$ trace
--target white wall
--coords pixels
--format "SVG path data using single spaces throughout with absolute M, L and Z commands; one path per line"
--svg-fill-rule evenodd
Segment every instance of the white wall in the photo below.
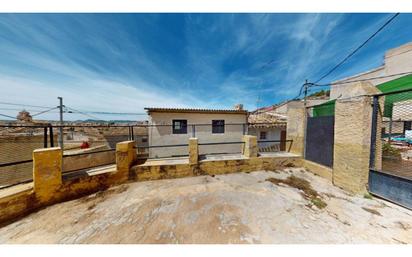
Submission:
M 384 64 L 378 68 L 343 79 L 335 82 L 341 82 L 364 79 L 389 75 L 412 71 L 412 42 L 396 48 L 388 50 L 385 54 L 384 60 Z M 330 99 L 336 99 L 354 83 L 349 83 L 347 84 L 341 84 L 335 85 L 331 87 Z M 395 76 L 386 78 L 371 80 L 369 82 L 376 86 L 385 82 L 393 80 L 402 76 Z
M 266 141 L 267 141 L 274 140 L 280 140 L 281 130 L 280 128 L 256 128 L 253 127 L 249 128 L 249 134 L 252 135 L 256 136 L 258 141 L 265 141 L 265 140 L 260 139 L 260 132 L 264 131 L 268 133 L 267 134 Z M 274 142 L 259 142 L 258 145 L 261 151 L 264 148 L 272 146 L 280 147 L 280 143 Z
M 168 125 L 166 126 L 153 126 L 149 127 L 149 145 L 165 145 L 188 144 L 188 140 L 192 135 L 192 128 L 191 124 L 204 124 L 204 125 L 195 125 L 195 137 L 199 139 L 199 143 L 226 142 L 241 142 L 243 134 L 243 125 L 229 125 L 232 124 L 244 124 L 247 120 L 247 116 L 246 114 L 190 113 L 175 113 L 153 112 L 150 115 L 150 124 L 155 125 Z M 218 153 L 230 153 L 241 152 L 242 146 L 241 144 L 235 144 L 231 145 L 223 145 L 199 146 L 199 154 Z M 175 147 L 171 148 L 151 148 L 149 151 L 149 157 L 164 157 L 178 155 L 188 155 L 188 147 Z M 172 128 L 171 124 L 173 119 L 178 119 L 187 120 L 188 125 L 187 134 L 172 134 Z M 225 134 L 212 134 L 212 120 L 225 120 Z

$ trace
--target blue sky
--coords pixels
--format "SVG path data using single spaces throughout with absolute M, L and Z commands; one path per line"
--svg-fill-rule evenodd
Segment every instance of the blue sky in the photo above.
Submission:
M 393 14 L 335 14 L 0 14 L 0 101 L 49 106 L 57 105 L 57 96 L 63 96 L 66 105 L 84 111 L 131 112 L 142 113 L 144 107 L 230 108 L 237 103 L 243 103 L 248 110 L 281 102 L 295 96 L 305 79 L 315 80 L 343 58 L 385 22 Z M 382 64 L 384 51 L 412 41 L 412 33 L 407 29 L 412 23 L 412 14 L 401 14 L 397 19 L 363 49 L 338 70 L 321 82 L 328 82 L 377 67 Z M 93 115 L 105 119 L 144 119 L 144 116 L 131 116 Z M 15 116 L 17 111 L 3 109 L 16 107 L 0 105 L 1 113 Z M 58 119 L 57 113 L 53 112 L 39 117 L 46 119 Z M 67 113 L 66 119 L 88 118 Z M 25 108 L 34 112 L 36 108 Z

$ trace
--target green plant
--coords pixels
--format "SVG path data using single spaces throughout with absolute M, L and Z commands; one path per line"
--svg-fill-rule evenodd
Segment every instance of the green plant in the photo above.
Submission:
M 274 184 L 278 185 L 281 183 L 298 189 L 302 191 L 303 191 L 302 196 L 309 201 L 318 208 L 321 209 L 325 208 L 327 205 L 327 203 L 323 201 L 317 191 L 313 189 L 309 181 L 306 180 L 292 175 L 285 179 L 271 178 L 266 179 L 266 181 L 268 181 Z
M 373 199 L 373 196 L 371 194 L 367 193 L 365 193 L 364 196 L 365 199 L 371 199 L 369 200 Z
M 382 147 L 382 152 L 384 156 L 387 156 L 400 158 L 401 156 L 401 151 L 399 149 L 395 148 L 389 143 L 384 143 Z
M 313 196 L 310 200 L 312 204 L 316 206 L 318 209 L 322 209 L 326 207 L 327 205 L 322 199 L 318 198 L 313 198 Z

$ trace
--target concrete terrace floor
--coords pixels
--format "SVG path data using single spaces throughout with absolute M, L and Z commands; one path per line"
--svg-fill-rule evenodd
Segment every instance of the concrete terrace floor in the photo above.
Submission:
M 367 199 L 360 196 L 352 196 L 337 188 L 324 179 L 297 167 L 278 171 L 262 171 L 213 176 L 202 176 L 178 179 L 138 182 L 121 185 L 83 198 L 48 207 L 0 229 L 0 243 L 6 243 L 412 243 L 412 211 L 403 208 L 379 199 Z M 273 184 L 265 179 L 270 178 L 284 179 L 292 174 L 309 182 L 327 204 L 324 209 L 309 206 L 309 202 L 298 189 L 284 184 Z

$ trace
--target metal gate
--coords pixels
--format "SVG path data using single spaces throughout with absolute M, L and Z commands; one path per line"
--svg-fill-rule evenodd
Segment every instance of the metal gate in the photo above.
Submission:
M 334 116 L 330 116 L 310 117 L 310 110 L 307 120 L 306 131 L 305 154 L 305 159 L 321 164 L 325 166 L 332 167 L 333 165 L 334 133 Z
M 408 208 L 412 209 L 412 131 L 410 126 L 412 119 L 412 80 L 410 88 L 405 90 L 389 92 L 382 94 L 373 97 L 373 102 L 371 142 L 370 170 L 369 175 L 369 190 L 372 194 L 388 200 Z

